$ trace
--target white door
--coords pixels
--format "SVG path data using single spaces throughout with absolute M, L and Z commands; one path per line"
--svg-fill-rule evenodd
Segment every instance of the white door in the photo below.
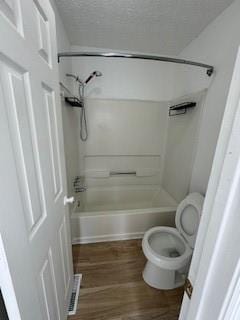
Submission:
M 2 238 L 20 316 L 22 320 L 53 320 L 66 318 L 73 277 L 68 210 L 63 204 L 66 193 L 66 184 L 61 113 L 59 92 L 55 26 L 55 19 L 53 11 L 48 0 L 0 0 L 0 158 L 0 238 Z
M 180 316 L 180 320 L 235 320 L 240 319 L 240 244 L 240 196 L 240 93 L 240 52 L 239 50 L 236 62 L 224 116 L 218 142 L 209 183 L 205 200 L 200 228 L 196 243 L 195 250 L 190 269 L 189 278 L 193 286 L 193 293 L 190 301 L 185 293 Z M 217 106 L 215 106 L 217 113 Z

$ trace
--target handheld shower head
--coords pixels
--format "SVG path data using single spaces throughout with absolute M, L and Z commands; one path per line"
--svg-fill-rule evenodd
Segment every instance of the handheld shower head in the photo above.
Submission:
M 102 76 L 102 72 L 98 71 L 94 71 L 93 73 L 94 73 L 96 77 L 98 77 Z
M 88 133 L 86 115 L 85 110 L 84 97 L 84 93 L 85 85 L 93 78 L 102 76 L 102 73 L 99 71 L 93 71 L 85 81 L 84 83 L 78 76 L 68 73 L 65 75 L 72 78 L 79 83 L 78 88 L 79 95 L 79 99 L 81 103 L 80 120 L 80 137 L 82 141 L 86 141 L 88 137 Z
M 102 74 L 100 71 L 93 71 L 85 81 L 84 84 L 87 84 L 91 79 L 95 77 L 99 77 L 103 75 Z

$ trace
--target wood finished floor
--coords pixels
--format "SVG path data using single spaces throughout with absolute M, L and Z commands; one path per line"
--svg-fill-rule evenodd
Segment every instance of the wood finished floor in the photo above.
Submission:
M 79 245 L 73 245 L 74 272 L 83 274 L 79 300 L 77 314 L 73 316 L 69 316 L 68 320 L 174 320 L 178 319 L 179 311 L 183 293 L 183 289 L 179 288 L 174 290 L 163 291 L 154 289 L 145 284 L 142 278 L 142 272 L 146 261 L 141 248 L 141 240 L 131 240 L 127 241 L 118 241 L 102 243 Z

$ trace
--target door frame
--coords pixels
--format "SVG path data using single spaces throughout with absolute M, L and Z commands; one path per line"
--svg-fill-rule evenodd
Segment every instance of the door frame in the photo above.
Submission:
M 210 315 L 212 310 L 207 303 L 207 300 L 214 287 L 214 282 L 213 275 L 218 274 L 219 264 L 219 249 L 222 243 L 228 241 L 232 235 L 227 232 L 228 219 L 232 213 L 231 208 L 237 201 L 237 197 L 235 193 L 238 183 L 239 168 L 238 163 L 240 160 L 240 147 L 237 149 L 239 137 L 236 133 L 240 131 L 240 91 L 240 48 L 239 48 L 233 74 L 223 119 L 215 154 L 203 209 L 203 213 L 192 261 L 189 272 L 189 279 L 193 285 L 194 290 L 190 301 L 185 292 L 180 315 L 179 320 L 198 320 L 202 319 L 202 314 L 206 312 Z M 238 298 L 240 293 L 240 263 L 235 265 L 235 269 L 231 281 L 228 282 L 228 289 L 224 293 L 224 299 L 219 311 L 219 315 L 218 319 L 224 320 L 235 319 L 239 319 L 240 313 L 240 299 Z M 224 203 L 221 203 L 221 195 L 225 195 Z

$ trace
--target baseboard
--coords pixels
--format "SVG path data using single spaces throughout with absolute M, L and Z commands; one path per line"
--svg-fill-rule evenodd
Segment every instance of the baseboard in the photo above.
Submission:
M 106 242 L 124 240 L 139 239 L 143 238 L 144 232 L 138 232 L 134 233 L 120 234 L 102 235 L 89 237 L 77 237 L 72 239 L 72 243 L 73 245 L 80 244 L 94 243 L 101 242 Z

